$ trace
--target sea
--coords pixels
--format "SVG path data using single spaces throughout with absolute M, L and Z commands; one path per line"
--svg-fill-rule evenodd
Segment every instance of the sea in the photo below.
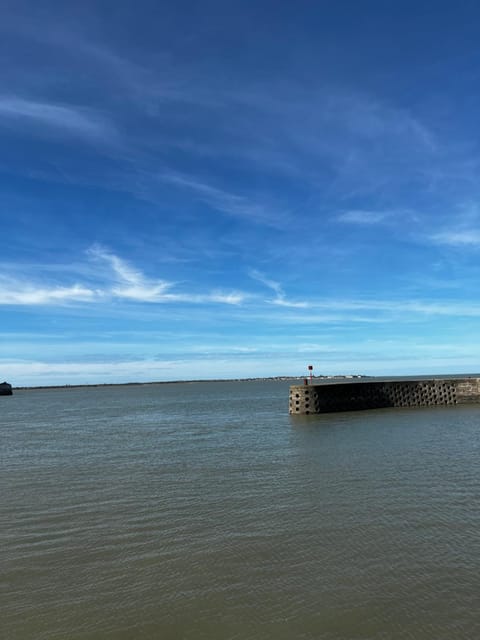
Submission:
M 480 637 L 480 406 L 393 409 L 304 416 L 288 416 L 288 381 L 245 381 L 25 390 L 0 398 L 0 638 L 10 640 L 476 640 Z

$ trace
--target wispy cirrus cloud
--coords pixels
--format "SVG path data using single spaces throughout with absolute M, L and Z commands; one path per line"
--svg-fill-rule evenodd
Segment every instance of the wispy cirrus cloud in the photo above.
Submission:
M 468 246 L 473 247 L 480 246 L 480 229 L 449 229 L 429 236 L 429 238 L 434 244 L 445 245 L 455 247 L 466 247 Z
M 115 297 L 146 302 L 156 302 L 164 300 L 165 294 L 174 284 L 163 280 L 150 280 L 127 262 L 99 245 L 95 245 L 86 252 L 95 260 L 101 261 L 107 264 L 113 273 L 114 279 L 110 290 L 111 294 Z
M 27 277 L 25 267 L 23 277 L 1 275 L 0 280 L 0 305 L 39 306 L 66 306 L 74 304 L 100 304 L 113 300 L 146 304 L 194 304 L 201 305 L 218 304 L 244 307 L 244 314 L 249 318 L 261 317 L 275 322 L 308 324 L 321 323 L 376 323 L 389 322 L 393 319 L 403 323 L 422 321 L 432 317 L 473 318 L 480 317 L 480 304 L 473 301 L 459 300 L 427 300 L 408 298 L 392 299 L 356 299 L 311 297 L 308 301 L 289 299 L 280 283 L 271 279 L 258 270 L 251 270 L 248 275 L 274 293 L 273 297 L 264 297 L 255 292 L 249 292 L 214 288 L 208 292 L 182 291 L 176 282 L 148 277 L 128 262 L 101 245 L 95 245 L 86 252 L 88 258 L 96 268 L 80 270 L 87 274 L 85 281 L 67 284 L 45 281 L 45 273 L 40 281 Z M 273 306 L 283 308 L 285 313 L 271 315 L 267 310 Z M 34 271 L 42 271 L 37 264 Z
M 387 103 L 366 94 L 350 91 L 335 93 L 328 102 L 330 116 L 334 119 L 342 119 L 355 134 L 367 139 L 400 139 L 407 135 L 416 146 L 421 146 L 427 151 L 435 151 L 437 147 L 437 139 L 431 129 L 417 117 L 409 111 Z
M 336 220 L 340 222 L 362 225 L 374 225 L 388 221 L 392 218 L 394 212 L 388 211 L 379 211 L 369 210 L 354 209 L 342 213 L 336 217 Z
M 301 301 L 294 301 L 288 300 L 284 291 L 280 283 L 270 279 L 260 272 L 256 270 L 251 270 L 249 274 L 251 278 L 261 283 L 274 292 L 276 296 L 272 299 L 268 300 L 269 303 L 277 306 L 295 308 L 306 308 L 311 305 L 309 303 Z
M 113 138 L 116 134 L 113 125 L 92 110 L 75 106 L 37 101 L 16 96 L 0 96 L 0 121 L 22 124 L 28 123 L 34 126 L 55 129 L 88 139 Z
M 473 302 L 461 302 L 454 300 L 366 300 L 343 299 L 311 300 L 306 308 L 283 309 L 283 313 L 271 314 L 265 309 L 251 313 L 251 319 L 271 323 L 282 326 L 314 326 L 323 325 L 351 327 L 355 325 L 380 325 L 389 326 L 394 322 L 396 326 L 407 325 L 432 322 L 434 318 L 453 318 L 456 322 L 460 318 L 480 318 L 480 304 Z
M 452 300 L 428 301 L 418 299 L 387 300 L 333 300 L 321 302 L 311 305 L 317 308 L 327 310 L 361 311 L 379 312 L 383 312 L 390 315 L 400 316 L 404 316 L 407 320 L 425 316 L 480 317 L 480 304 L 473 302 Z
M 24 306 L 31 305 L 60 305 L 73 302 L 90 302 L 101 297 L 101 292 L 79 284 L 75 284 L 70 286 L 35 286 L 34 284 L 20 281 L 16 281 L 9 278 L 2 277 L 0 280 L 0 305 L 20 305 Z
M 291 81 L 289 82 L 250 87 L 248 92 L 227 94 L 233 104 L 248 105 L 250 118 L 244 124 L 244 136 L 234 148 L 241 153 L 244 145 L 248 153 L 254 148 L 259 157 L 283 159 L 283 167 L 292 167 L 312 186 L 325 186 L 322 180 L 325 166 L 329 167 L 333 179 L 329 181 L 327 193 L 342 196 L 363 193 L 371 193 L 418 178 L 422 170 L 435 166 L 441 161 L 439 150 L 443 147 L 432 127 L 426 125 L 414 112 L 400 108 L 373 94 L 358 91 L 348 86 L 313 86 L 306 89 Z
M 325 189 L 318 167 L 328 166 L 334 177 L 329 187 L 343 193 L 358 190 L 375 191 L 379 184 L 398 183 L 427 166 L 439 145 L 434 132 L 412 112 L 395 106 L 377 96 L 357 91 L 350 87 L 316 86 L 306 88 L 293 80 L 256 83 L 254 79 L 240 87 L 223 73 L 220 61 L 216 73 L 208 72 L 194 61 L 174 60 L 167 52 L 136 58 L 94 39 L 72 25 L 45 29 L 27 28 L 20 22 L 15 27 L 42 46 L 59 52 L 55 75 L 69 77 L 71 68 L 89 69 L 90 82 L 114 88 L 112 95 L 121 94 L 128 109 L 122 110 L 99 91 L 88 109 L 80 106 L 49 102 L 43 98 L 31 100 L 18 95 L 3 97 L 4 107 L 3 116 L 43 125 L 89 139 L 116 139 L 128 153 L 121 153 L 120 163 L 128 163 L 128 171 L 147 166 L 167 147 L 173 147 L 191 158 L 229 158 L 242 166 L 242 170 L 287 175 L 310 190 Z M 238 191 L 194 176 L 170 173 L 168 165 L 160 179 L 188 191 L 190 195 L 214 209 L 243 220 L 278 227 L 286 224 L 290 217 L 287 208 L 277 206 L 274 197 L 259 198 L 247 188 Z M 148 129 L 122 130 L 122 118 L 131 108 L 139 121 L 147 114 L 149 121 Z M 210 123 L 210 135 L 205 139 L 205 113 Z M 78 76 L 79 87 L 84 84 L 83 76 Z M 75 172 L 72 180 L 81 180 Z M 115 116 L 118 130 L 112 125 Z M 391 159 L 385 164 L 385 154 Z
M 216 210 L 226 214 L 253 222 L 275 227 L 284 226 L 288 218 L 288 213 L 274 208 L 258 200 L 221 189 L 198 179 L 176 173 L 165 172 L 157 176 L 161 181 L 173 185 L 194 195 L 197 199 L 206 203 Z
M 171 101 L 180 102 L 198 102 L 198 97 L 201 87 L 193 81 L 196 76 L 178 64 L 174 65 L 168 52 L 152 57 L 147 56 L 145 61 L 139 60 L 114 47 L 109 46 L 105 41 L 93 38 L 91 33 L 87 33 L 77 24 L 68 24 L 49 15 L 48 21 L 44 21 L 44 16 L 37 15 L 33 22 L 12 17 L 10 21 L 6 20 L 0 26 L 0 30 L 10 35 L 14 33 L 19 38 L 25 38 L 30 44 L 34 42 L 40 52 L 49 51 L 57 54 L 56 64 L 52 65 L 52 72 L 55 77 L 66 62 L 70 71 L 78 69 L 89 69 L 89 79 L 100 80 L 107 86 L 116 86 L 116 93 L 121 92 L 125 101 L 136 103 L 142 111 L 151 112 L 163 102 Z M 43 21 L 43 28 L 38 27 Z M 27 78 L 31 84 L 31 76 Z
M 70 77 L 72 68 L 84 71 L 77 78 L 78 86 L 112 87 L 112 92 L 99 91 L 93 100 L 121 118 L 121 104 L 134 109 L 138 120 L 147 114 L 150 119 L 146 130 L 135 129 L 135 136 L 125 132 L 117 134 L 136 149 L 129 149 L 128 160 L 152 151 L 154 155 L 169 146 L 180 149 L 192 158 L 206 157 L 229 158 L 243 164 L 243 169 L 288 175 L 314 189 L 326 190 L 320 175 L 326 164 L 333 175 L 332 186 L 343 193 L 356 190 L 373 191 L 380 185 L 399 183 L 432 167 L 432 158 L 441 145 L 435 130 L 412 109 L 401 107 L 379 95 L 359 90 L 345 83 L 328 84 L 313 82 L 306 85 L 289 76 L 256 79 L 255 75 L 239 84 L 227 71 L 221 58 L 206 62 L 189 57 L 188 61 L 160 45 L 154 56 L 137 49 L 120 49 L 109 42 L 95 37 L 93 31 L 63 17 L 48 19 L 37 11 L 34 21 L 21 18 L 14 11 L 3 27 L 35 42 L 39 50 L 57 54 L 53 68 L 54 81 Z M 183 187 L 219 211 L 245 219 L 277 225 L 286 213 L 244 192 L 236 193 L 221 184 L 217 187 L 202 180 L 183 176 Z M 67 105 L 53 104 L 39 100 L 35 109 L 37 118 L 45 105 L 58 109 L 59 120 L 70 132 L 91 127 L 98 132 L 105 124 L 97 111 Z M 54 111 L 46 109 L 41 116 L 51 122 Z M 124 99 L 113 104 L 107 96 L 120 94 Z M 27 79 L 26 86 L 31 84 L 30 61 Z
M 208 294 L 192 293 L 181 293 L 172 291 L 175 283 L 163 280 L 146 278 L 141 272 L 133 267 L 127 262 L 99 245 L 94 245 L 87 253 L 94 258 L 104 262 L 111 267 L 115 280 L 110 290 L 111 295 L 118 298 L 142 302 L 181 302 L 198 304 L 209 302 L 236 305 L 241 303 L 245 298 L 245 294 L 240 292 L 224 292 L 216 290 Z
M 78 283 L 68 286 L 37 284 L 32 280 L 7 278 L 3 275 L 0 279 L 0 305 L 66 305 L 76 303 L 97 303 L 115 299 L 143 303 L 190 303 L 194 304 L 213 303 L 232 305 L 239 305 L 247 298 L 246 294 L 238 291 L 225 291 L 217 289 L 207 293 L 174 292 L 175 283 L 157 279 L 149 279 L 140 271 L 112 252 L 99 245 L 95 245 L 87 251 L 87 255 L 91 260 L 105 264 L 107 269 L 93 287 Z
M 457 205 L 449 215 L 441 217 L 436 231 L 425 236 L 428 241 L 434 244 L 455 248 L 472 248 L 480 246 L 480 208 L 475 200 L 470 200 Z

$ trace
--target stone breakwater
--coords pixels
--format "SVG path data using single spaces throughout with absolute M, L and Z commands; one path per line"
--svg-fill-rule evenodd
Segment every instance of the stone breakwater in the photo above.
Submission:
M 474 377 L 452 378 L 377 380 L 349 382 L 336 382 L 317 384 L 292 385 L 290 389 L 289 406 L 289 413 L 293 415 L 305 415 L 344 411 L 396 407 L 411 407 L 466 404 L 480 403 L 480 378 Z

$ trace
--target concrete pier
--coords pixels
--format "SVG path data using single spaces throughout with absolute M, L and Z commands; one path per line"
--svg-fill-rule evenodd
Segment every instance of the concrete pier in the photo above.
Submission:
M 303 385 L 290 386 L 289 413 L 293 415 L 302 415 L 393 407 L 414 407 L 443 405 L 480 404 L 480 377 L 446 377 L 444 378 L 416 379 L 371 379 L 352 382 L 332 381 L 321 384 L 312 383 Z

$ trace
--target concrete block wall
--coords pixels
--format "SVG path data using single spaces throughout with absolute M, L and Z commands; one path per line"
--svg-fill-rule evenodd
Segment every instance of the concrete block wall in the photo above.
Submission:
M 303 415 L 341 411 L 396 407 L 410 407 L 480 403 L 480 378 L 451 378 L 441 379 L 378 381 L 338 382 L 319 385 L 294 385 L 290 387 L 289 414 Z

